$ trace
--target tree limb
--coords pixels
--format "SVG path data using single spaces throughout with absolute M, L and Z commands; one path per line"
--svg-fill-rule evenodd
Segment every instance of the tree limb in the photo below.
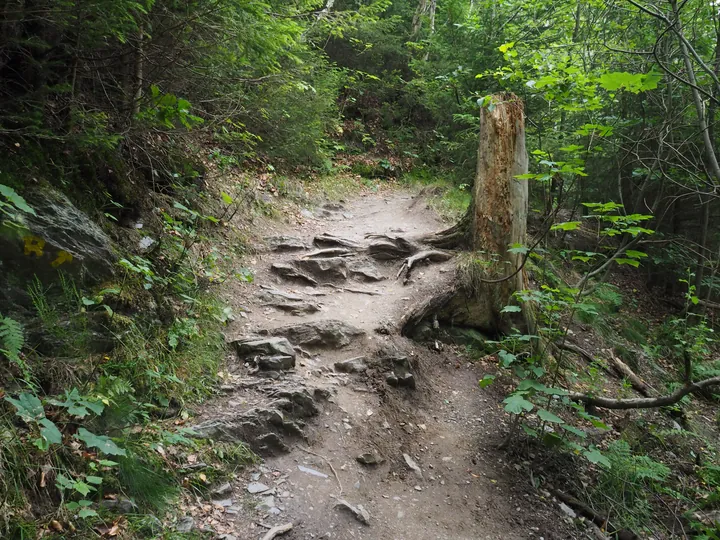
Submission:
M 679 402 L 682 398 L 689 394 L 700 392 L 712 387 L 720 385 L 720 376 L 717 376 L 684 386 L 672 393 L 661 397 L 651 398 L 613 399 L 608 398 L 591 396 L 584 394 L 571 392 L 567 395 L 571 400 L 584 403 L 586 405 L 609 409 L 621 410 L 655 408 L 672 405 Z

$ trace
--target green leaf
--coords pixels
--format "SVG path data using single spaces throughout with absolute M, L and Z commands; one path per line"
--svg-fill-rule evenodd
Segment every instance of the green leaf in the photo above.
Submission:
M 498 49 L 501 53 L 505 53 L 514 47 L 515 43 L 516 42 L 510 42 L 502 45 L 498 47 Z
M 109 460 L 102 459 L 97 462 L 102 466 L 107 467 L 111 467 L 116 466 L 119 464 L 117 462 Z
M 568 231 L 572 231 L 577 229 L 581 225 L 581 221 L 573 221 L 571 222 L 566 222 L 554 224 L 551 228 L 551 231 L 559 230 Z
M 93 476 L 86 476 L 86 481 L 92 484 L 98 485 L 102 484 L 103 480 L 101 477 Z
M 571 425 L 567 424 L 563 424 L 561 427 L 565 430 L 583 439 L 587 437 L 587 433 L 584 431 Z
M 544 385 L 538 381 L 531 379 L 523 379 L 519 384 L 516 391 L 523 392 L 530 390 L 536 390 L 541 391 L 545 389 Z
M 521 426 L 524 432 L 529 436 L 534 438 L 538 438 L 538 432 L 523 422 Z
M 544 421 L 547 422 L 559 424 L 564 424 L 565 422 L 563 419 L 548 411 L 544 409 L 538 409 L 537 413 L 539 418 Z
M 109 455 L 114 455 L 125 456 L 126 454 L 126 450 L 119 448 L 108 436 L 99 436 L 92 433 L 81 427 L 78 430 L 76 437 L 83 442 L 90 448 L 96 448 L 100 451 Z
M 514 414 L 520 414 L 523 412 L 529 412 L 534 408 L 534 404 L 527 400 L 526 400 L 521 394 L 515 393 L 506 398 L 503 402 L 505 405 L 505 411 Z
M 234 199 L 227 193 L 223 191 L 224 192 L 221 192 L 222 201 L 229 205 L 233 203 L 234 201 Z
M 39 421 L 40 427 L 41 425 L 40 431 L 41 437 L 49 444 L 62 444 L 62 434 L 54 423 L 50 419 L 44 418 Z
M 40 400 L 33 394 L 25 392 L 19 395 L 17 400 L 6 396 L 5 400 L 9 402 L 16 407 L 18 416 L 29 422 L 36 422 L 45 417 L 44 409 Z
M 24 198 L 18 194 L 15 190 L 8 186 L 0 184 L 0 195 L 3 195 L 14 207 L 23 212 L 36 216 L 36 212 L 29 206 Z
M 521 312 L 521 310 L 520 306 L 510 305 L 504 307 L 501 311 L 501 313 L 512 313 Z
M 89 299 L 83 296 L 81 300 L 84 306 L 91 306 L 96 304 L 97 302 L 91 299 Z
M 495 375 L 486 375 L 479 381 L 478 385 L 479 383 L 480 388 L 485 388 L 489 386 L 495 379 Z
M 97 512 L 94 510 L 87 508 L 82 508 L 78 513 L 78 517 L 84 519 L 90 517 L 94 517 L 98 516 Z
M 636 259 L 649 257 L 646 253 L 638 251 L 632 250 L 626 250 L 624 254 L 628 257 L 631 258 Z
M 74 485 L 74 481 L 69 478 L 63 474 L 59 473 L 56 478 L 56 487 L 61 490 L 70 489 Z
M 81 481 L 78 481 L 73 484 L 73 489 L 82 495 L 85 496 L 92 491 L 96 489 Z
M 639 261 L 633 259 L 623 258 L 617 258 L 616 257 L 615 262 L 620 265 L 629 265 L 637 268 L 640 264 Z
M 591 462 L 595 464 L 600 464 L 610 469 L 611 464 L 607 457 L 605 457 L 596 447 L 592 447 L 583 453 L 586 458 Z

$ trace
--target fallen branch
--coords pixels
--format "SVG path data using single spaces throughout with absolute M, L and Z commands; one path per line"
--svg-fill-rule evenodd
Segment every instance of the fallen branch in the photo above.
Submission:
M 583 403 L 588 406 L 592 406 L 609 409 L 625 410 L 630 409 L 634 409 L 657 408 L 672 405 L 679 402 L 686 395 L 703 392 L 705 390 L 715 386 L 720 386 L 720 375 L 694 383 L 688 384 L 668 395 L 652 398 L 611 399 L 609 398 L 591 396 L 579 393 L 569 393 L 568 396 L 571 400 Z
M 600 514 L 584 503 L 573 496 L 556 489 L 551 490 L 555 496 L 583 516 L 589 520 L 600 529 L 600 533 L 607 530 L 619 540 L 639 540 L 639 537 L 631 531 L 626 529 L 618 530 L 609 523 L 608 518 Z
M 650 397 L 651 393 L 650 388 L 639 376 L 634 373 L 632 369 L 618 358 L 610 351 L 609 359 L 615 370 L 621 377 L 627 378 L 630 382 L 633 388 L 645 397 Z
M 262 540 L 272 540 L 278 536 L 286 533 L 293 529 L 293 523 L 289 523 L 274 527 L 267 532 L 262 538 Z

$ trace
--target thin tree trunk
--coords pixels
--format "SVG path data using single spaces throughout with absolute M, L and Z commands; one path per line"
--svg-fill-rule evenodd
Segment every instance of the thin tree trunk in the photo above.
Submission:
M 133 83 L 132 102 L 131 112 L 133 117 L 137 115 L 140 111 L 140 107 L 142 96 L 144 61 L 143 53 L 144 31 L 144 25 L 140 23 L 138 31 L 138 36 L 136 49 L 135 70 Z

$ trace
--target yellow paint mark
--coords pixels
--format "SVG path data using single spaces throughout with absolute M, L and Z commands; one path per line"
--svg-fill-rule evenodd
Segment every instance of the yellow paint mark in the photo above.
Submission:
M 26 256 L 30 256 L 34 254 L 38 257 L 41 257 L 43 254 L 43 249 L 45 245 L 45 241 L 41 238 L 32 235 L 24 237 L 24 253 Z
M 69 253 L 63 250 L 60 250 L 55 260 L 51 264 L 52 267 L 55 268 L 67 262 L 71 262 L 73 260 L 73 256 Z

